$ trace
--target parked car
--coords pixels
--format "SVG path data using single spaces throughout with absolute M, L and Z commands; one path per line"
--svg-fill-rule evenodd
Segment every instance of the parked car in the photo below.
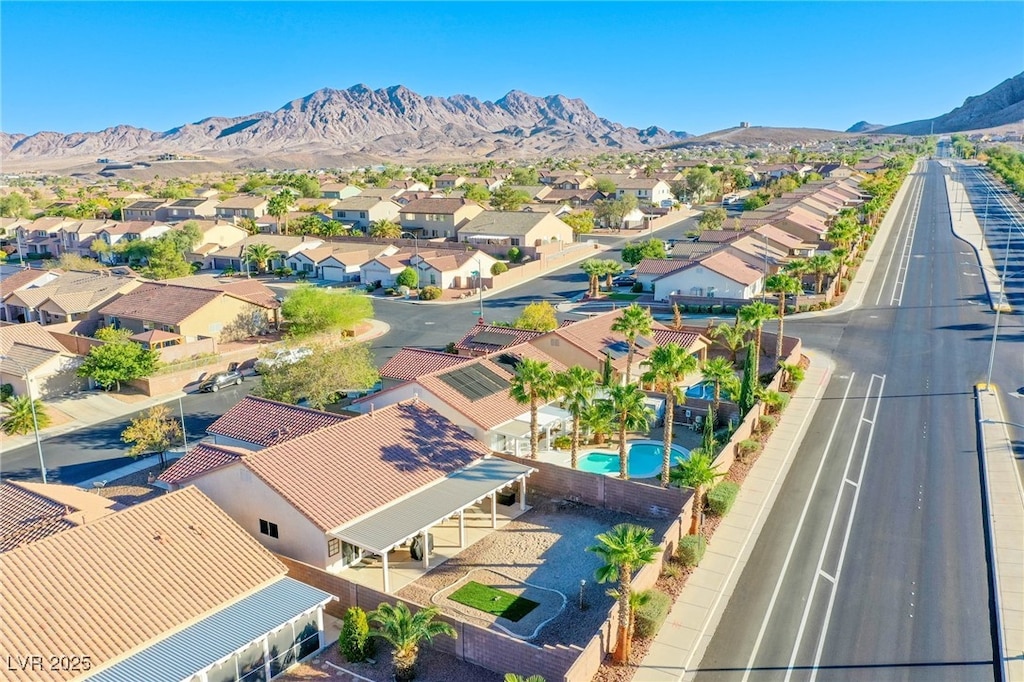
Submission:
M 293 364 L 311 355 L 312 349 L 301 347 L 300 348 L 284 349 L 280 349 L 271 357 L 261 359 L 256 362 L 254 368 L 257 373 L 261 373 L 279 366 Z
M 203 380 L 199 385 L 199 391 L 204 392 L 217 392 L 220 388 L 232 385 L 240 385 L 243 381 L 243 376 L 239 370 L 227 370 L 229 371 L 219 372 L 212 375 Z
M 613 285 L 618 286 L 631 286 L 637 282 L 635 275 L 631 275 L 623 274 L 618 276 L 613 279 Z

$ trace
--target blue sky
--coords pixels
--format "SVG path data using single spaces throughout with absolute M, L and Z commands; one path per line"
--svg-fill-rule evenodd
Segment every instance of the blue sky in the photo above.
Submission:
M 583 99 L 600 116 L 639 128 L 654 125 L 698 134 L 732 126 L 744 119 L 758 125 L 846 128 L 859 120 L 890 124 L 941 114 L 1024 70 L 1024 3 L 853 3 L 523 2 L 473 3 L 75 2 L 4 2 L 0 3 L 0 127 L 4 132 L 87 131 L 123 123 L 161 131 L 210 116 L 237 116 L 275 108 L 323 87 L 343 88 L 362 82 L 375 89 L 401 83 L 421 94 L 446 95 L 463 93 L 494 101 L 512 88 L 538 95 L 559 93 Z

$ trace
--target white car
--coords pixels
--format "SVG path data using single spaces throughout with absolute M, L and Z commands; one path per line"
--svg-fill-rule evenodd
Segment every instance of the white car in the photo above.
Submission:
M 280 366 L 293 364 L 311 355 L 312 349 L 301 347 L 300 348 L 284 349 L 279 349 L 273 356 L 261 359 L 256 362 L 254 368 L 258 373 L 262 373 L 266 371 Z

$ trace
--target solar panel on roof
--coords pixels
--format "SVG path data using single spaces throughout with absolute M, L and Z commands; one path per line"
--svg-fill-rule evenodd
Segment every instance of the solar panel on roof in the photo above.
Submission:
M 514 334 L 504 332 L 484 331 L 473 337 L 470 341 L 473 343 L 503 347 L 514 343 L 516 338 Z
M 504 378 L 478 363 L 469 366 L 457 368 L 438 376 L 438 378 L 472 402 L 495 394 L 499 392 L 508 390 L 510 384 Z
M 637 347 L 642 348 L 647 348 L 655 344 L 652 340 L 642 337 L 637 337 L 635 341 Z
M 604 350 L 614 361 L 628 355 L 628 343 L 618 341 L 604 345 Z

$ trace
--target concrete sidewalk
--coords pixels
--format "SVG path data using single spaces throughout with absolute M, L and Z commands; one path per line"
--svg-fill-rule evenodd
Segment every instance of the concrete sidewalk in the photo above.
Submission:
M 733 508 L 722 520 L 710 542 L 704 559 L 689 578 L 649 651 L 636 670 L 634 679 L 643 682 L 674 682 L 692 678 L 712 637 L 789 470 L 802 439 L 821 400 L 832 374 L 833 364 L 827 356 L 808 351 L 811 362 L 804 381 L 794 395 L 756 463 L 742 486 Z
M 43 400 L 45 404 L 71 417 L 70 421 L 40 430 L 40 439 L 44 440 L 123 416 L 183 397 L 187 393 L 180 391 L 154 396 L 131 402 L 120 399 L 104 391 L 94 390 Z M 0 433 L 0 453 L 34 444 L 35 440 L 34 434 L 18 436 L 7 436 Z M 368 341 L 383 335 L 390 331 L 390 327 L 387 323 L 377 320 L 370 320 L 370 329 L 355 337 L 354 341 Z
M 1011 312 L 1009 304 L 1003 300 L 1001 276 L 992 254 L 1005 246 L 989 244 L 979 223 L 962 184 L 947 174 L 945 181 L 953 232 L 957 237 L 966 242 L 973 248 L 981 265 L 982 275 L 986 285 L 992 310 L 999 308 L 1004 312 Z
M 1007 682 L 1024 682 L 1024 488 L 1016 462 L 1011 439 L 1000 399 L 995 388 L 980 384 L 976 387 L 977 409 L 980 430 L 986 494 L 985 499 L 989 526 L 992 581 L 996 591 L 996 606 L 1002 652 L 1003 679 Z

